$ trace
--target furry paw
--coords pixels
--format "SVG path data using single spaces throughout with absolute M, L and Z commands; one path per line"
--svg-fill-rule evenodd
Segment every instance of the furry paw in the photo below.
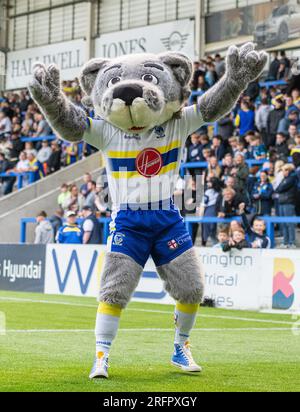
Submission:
M 48 104 L 55 102 L 61 92 L 60 85 L 60 75 L 58 67 L 56 65 L 52 64 L 47 67 L 42 63 L 38 62 L 33 66 L 33 78 L 28 87 L 34 100 L 43 105 Z
M 262 51 L 255 51 L 255 47 L 253 43 L 249 42 L 239 48 L 235 46 L 231 46 L 228 51 L 227 58 L 227 71 L 230 77 L 241 86 L 245 87 L 248 83 L 256 79 L 261 73 L 267 61 L 267 56 L 266 52 Z

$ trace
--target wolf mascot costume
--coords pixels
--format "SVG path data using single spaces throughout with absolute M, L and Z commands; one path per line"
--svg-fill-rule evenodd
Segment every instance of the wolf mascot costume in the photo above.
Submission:
M 139 281 L 144 266 L 149 256 L 152 256 L 165 289 L 176 301 L 175 315 L 176 331 L 172 363 L 186 372 L 200 372 L 201 368 L 192 358 L 188 340 L 203 293 L 204 284 L 203 273 L 191 241 L 179 212 L 171 200 L 174 182 L 179 170 L 182 152 L 187 137 L 205 123 L 216 121 L 232 109 L 241 93 L 249 83 L 259 76 L 267 60 L 266 52 L 255 52 L 253 43 L 248 43 L 240 48 L 233 46 L 229 48 L 226 61 L 226 74 L 199 99 L 197 106 L 183 107 L 189 95 L 193 67 L 190 59 L 181 53 L 171 52 L 157 55 L 147 54 L 130 55 L 110 60 L 99 58 L 92 59 L 84 66 L 80 75 L 81 86 L 85 93 L 85 104 L 94 107 L 96 119 L 87 118 L 86 112 L 81 108 L 72 104 L 64 95 L 60 87 L 60 76 L 58 68 L 54 65 L 47 67 L 40 63 L 35 64 L 33 80 L 30 85 L 31 94 L 53 128 L 61 138 L 75 142 L 83 140 L 102 151 L 106 159 L 109 188 L 113 203 L 113 217 L 105 264 L 102 275 L 96 323 L 96 358 L 89 378 L 108 377 L 108 356 L 111 345 L 117 333 L 121 311 L 125 308 Z

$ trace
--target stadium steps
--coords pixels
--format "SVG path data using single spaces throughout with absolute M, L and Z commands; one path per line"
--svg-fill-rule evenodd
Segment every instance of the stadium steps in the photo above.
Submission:
M 39 210 L 45 210 L 50 216 L 57 208 L 57 197 L 62 183 L 75 183 L 79 185 L 82 183 L 84 173 L 88 171 L 92 174 L 93 178 L 97 178 L 104 163 L 102 155 L 98 152 L 76 163 L 53 174 L 48 176 L 33 184 L 0 199 L 0 243 L 19 243 L 20 237 L 20 219 L 24 217 L 34 217 Z M 27 229 L 27 242 L 32 242 L 34 238 L 34 225 L 30 224 Z

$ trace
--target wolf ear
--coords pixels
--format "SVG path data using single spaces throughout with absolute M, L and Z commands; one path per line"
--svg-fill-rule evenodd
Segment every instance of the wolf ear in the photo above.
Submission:
M 95 58 L 93 59 L 92 59 L 84 65 L 80 74 L 79 78 L 81 87 L 87 95 L 90 95 L 94 86 L 99 70 L 101 70 L 105 64 L 106 64 L 110 61 L 107 59 Z
M 158 55 L 160 61 L 170 67 L 175 77 L 181 85 L 181 86 L 185 86 L 189 84 L 191 80 L 193 71 L 193 65 L 191 60 L 185 55 L 180 53 L 174 52 L 169 52 L 167 53 L 162 53 Z

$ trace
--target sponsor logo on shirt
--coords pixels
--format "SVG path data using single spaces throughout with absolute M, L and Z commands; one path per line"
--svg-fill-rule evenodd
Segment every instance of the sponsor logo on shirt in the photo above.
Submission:
M 147 148 L 140 152 L 136 159 L 136 169 L 138 173 L 145 177 L 149 178 L 154 176 L 158 174 L 163 166 L 163 162 L 161 154 L 155 149 L 153 148 Z

